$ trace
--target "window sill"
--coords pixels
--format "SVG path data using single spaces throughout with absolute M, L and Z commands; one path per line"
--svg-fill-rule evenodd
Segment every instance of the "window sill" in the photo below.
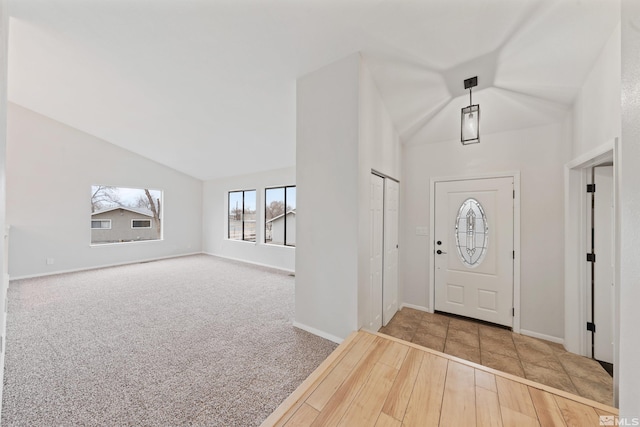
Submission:
M 252 241 L 242 240 L 233 239 L 225 238 L 224 240 L 228 242 L 232 242 L 239 243 L 248 244 L 257 245 L 257 242 Z
M 123 242 L 101 243 L 90 243 L 90 247 L 94 248 L 95 247 L 101 247 L 116 246 L 121 245 L 142 244 L 149 244 L 154 243 L 163 242 L 164 239 L 156 239 L 154 240 L 147 240 L 133 241 Z
M 264 246 L 273 247 L 286 248 L 290 249 L 294 249 L 297 247 L 295 246 L 287 245 L 268 243 L 263 243 Z

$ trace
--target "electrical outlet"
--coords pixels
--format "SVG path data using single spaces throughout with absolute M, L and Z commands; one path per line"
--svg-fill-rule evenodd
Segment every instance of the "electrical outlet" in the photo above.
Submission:
M 54 263 L 54 258 L 46 258 L 46 264 L 49 265 L 53 265 Z

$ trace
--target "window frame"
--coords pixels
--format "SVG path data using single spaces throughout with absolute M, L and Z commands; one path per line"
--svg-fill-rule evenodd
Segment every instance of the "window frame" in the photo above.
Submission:
M 256 224 L 255 231 L 255 235 L 253 240 L 245 239 L 245 222 L 251 222 L 251 220 L 245 220 L 245 193 L 254 192 L 255 194 L 256 204 L 255 208 L 257 216 L 258 206 L 258 193 L 257 189 L 247 189 L 245 190 L 231 190 L 227 192 L 227 240 L 249 242 L 254 244 L 258 242 L 258 238 L 257 237 L 258 233 L 257 220 L 252 220 Z M 242 205 L 240 221 L 241 227 L 240 238 L 232 238 L 231 235 L 230 208 L 231 209 L 231 193 L 242 193 Z
M 153 227 L 153 219 L 149 218 L 149 219 L 136 218 L 132 218 L 131 221 L 131 229 L 152 229 Z M 147 221 L 149 222 L 149 226 L 147 227 L 134 227 L 134 222 L 137 221 Z
M 91 230 L 108 230 L 112 229 L 112 220 L 110 219 L 91 219 Z M 105 228 L 106 227 L 101 227 L 97 228 L 93 227 L 93 223 L 96 222 L 108 222 L 109 226 Z
M 264 233 L 263 243 L 271 245 L 287 247 L 295 248 L 297 246 L 294 244 L 288 244 L 287 241 L 287 189 L 292 188 L 296 188 L 296 185 L 283 185 L 285 186 L 265 187 L 264 190 L 264 208 L 263 223 L 265 232 Z M 283 199 L 284 203 L 284 227 L 283 242 L 282 244 L 270 242 L 266 242 L 267 236 L 266 229 L 267 225 L 267 221 L 266 217 L 267 213 L 267 191 L 272 190 L 277 190 L 279 189 L 283 189 L 284 197 Z M 296 190 L 296 201 L 297 199 L 297 188 Z M 293 209 L 296 210 L 297 207 Z

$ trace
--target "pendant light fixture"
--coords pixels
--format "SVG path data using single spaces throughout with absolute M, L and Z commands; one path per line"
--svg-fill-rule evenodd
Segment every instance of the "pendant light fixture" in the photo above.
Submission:
M 461 123 L 461 143 L 464 145 L 479 143 L 479 123 L 480 109 L 478 104 L 473 105 L 472 98 L 472 88 L 477 86 L 477 76 L 464 80 L 464 85 L 465 89 L 469 89 L 470 99 L 470 106 L 462 108 Z

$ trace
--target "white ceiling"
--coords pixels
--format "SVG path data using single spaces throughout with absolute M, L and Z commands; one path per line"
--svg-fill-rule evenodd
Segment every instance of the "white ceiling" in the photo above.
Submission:
M 461 81 L 478 74 L 479 86 L 474 92 L 474 103 L 481 104 L 483 134 L 562 121 L 594 61 L 620 19 L 618 0 L 117 0 L 10 0 L 9 100 L 13 102 L 203 180 L 295 165 L 295 90 L 296 78 L 352 53 L 362 51 L 404 144 L 449 140 L 459 137 L 460 110 L 469 100 Z

